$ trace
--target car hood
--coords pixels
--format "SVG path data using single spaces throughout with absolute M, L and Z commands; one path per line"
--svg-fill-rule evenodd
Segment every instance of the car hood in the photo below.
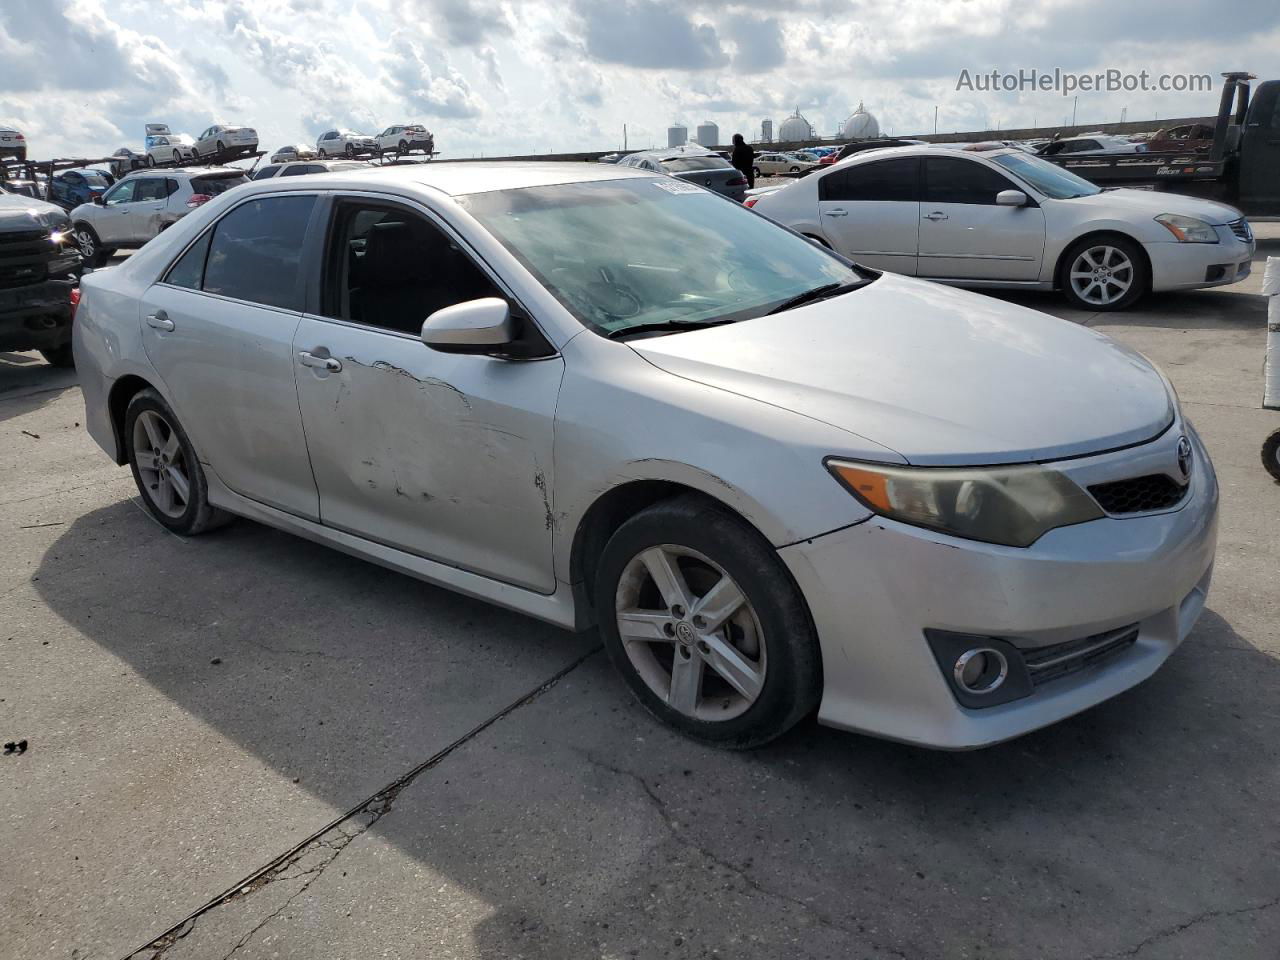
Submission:
M 980 465 L 1051 460 L 1100 452 L 1146 441 L 1166 430 L 1174 417 L 1174 405 L 1163 377 L 1142 355 L 1084 327 L 992 298 L 887 273 L 867 286 L 837 298 L 741 323 L 628 342 L 642 357 L 668 373 L 748 397 L 833 425 L 897 452 L 909 463 L 924 465 Z
M 56 220 L 65 220 L 67 215 L 62 208 L 50 203 L 30 197 L 0 191 L 0 230 L 28 230 L 40 227 L 48 227 Z
M 1112 214 L 1119 212 L 1150 218 L 1166 213 L 1197 218 L 1214 225 L 1225 224 L 1240 218 L 1242 214 L 1239 210 L 1229 205 L 1204 199 L 1163 192 L 1129 189 L 1107 190 L 1093 196 L 1073 198 L 1065 202 L 1076 204 L 1088 204 L 1103 207 Z

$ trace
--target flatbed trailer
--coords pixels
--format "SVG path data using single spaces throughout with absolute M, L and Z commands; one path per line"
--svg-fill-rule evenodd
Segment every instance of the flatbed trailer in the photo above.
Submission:
M 1251 91 L 1251 81 L 1257 77 L 1246 72 L 1224 73 L 1224 82 L 1212 145 L 1207 154 L 1190 151 L 1081 156 L 1053 156 L 1044 158 L 1102 187 L 1138 187 L 1195 195 L 1230 203 L 1252 216 L 1280 216 L 1280 80 L 1265 81 Z

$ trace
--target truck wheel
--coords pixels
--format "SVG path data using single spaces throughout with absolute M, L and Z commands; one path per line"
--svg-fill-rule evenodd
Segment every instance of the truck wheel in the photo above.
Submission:
M 772 546 L 752 527 L 714 502 L 694 494 L 654 504 L 622 524 L 604 549 L 595 578 L 595 608 L 606 650 L 633 693 L 654 716 L 691 737 L 719 746 L 742 749 L 762 745 L 781 735 L 815 710 L 822 689 L 818 642 L 802 596 Z
M 73 345 L 69 342 L 55 348 L 43 349 L 39 351 L 49 365 L 59 368 L 74 368 Z
M 126 410 L 123 435 L 132 472 L 147 509 L 163 526 L 179 534 L 195 535 L 225 524 L 231 517 L 208 502 L 207 480 L 191 443 L 170 407 L 153 388 L 142 389 L 131 399 Z
M 1280 482 L 1280 429 L 1268 436 L 1262 447 L 1261 454 L 1262 463 L 1267 472 L 1278 482 Z
M 1066 253 L 1060 269 L 1059 284 L 1066 299 L 1072 306 L 1084 311 L 1107 312 L 1126 309 L 1144 295 L 1150 282 L 1145 259 L 1137 245 L 1126 238 L 1115 236 L 1096 236 L 1083 238 Z

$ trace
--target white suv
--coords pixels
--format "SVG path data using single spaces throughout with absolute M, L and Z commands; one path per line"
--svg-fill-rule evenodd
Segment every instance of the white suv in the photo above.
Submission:
M 402 124 L 389 126 L 376 137 L 379 153 L 395 152 L 398 156 L 419 150 L 430 155 L 434 150 L 434 135 L 421 124 Z
M 320 158 L 344 155 L 350 157 L 358 155 L 372 155 L 379 152 L 378 141 L 373 137 L 343 129 L 333 129 L 321 134 L 317 141 L 317 151 Z
M 75 207 L 70 214 L 76 239 L 86 264 L 93 266 L 102 266 L 118 248 L 139 248 L 190 212 L 214 197 L 248 181 L 245 171 L 234 168 L 202 167 L 133 174 L 119 181 L 94 201 Z
M 16 129 L 7 127 L 0 127 L 0 157 L 11 156 L 20 161 L 25 161 L 27 157 L 27 143 L 23 134 Z
M 314 160 L 273 163 L 264 166 L 253 173 L 252 180 L 256 181 L 278 177 L 286 177 L 328 172 L 362 170 L 374 169 L 374 165 L 367 160 Z
M 229 153 L 252 154 L 258 150 L 258 136 L 255 129 L 248 127 L 220 125 L 213 125 L 202 132 L 196 140 L 195 149 L 198 156 L 221 156 Z

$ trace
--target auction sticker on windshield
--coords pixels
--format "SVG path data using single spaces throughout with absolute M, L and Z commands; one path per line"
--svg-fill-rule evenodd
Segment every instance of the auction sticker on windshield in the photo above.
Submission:
M 703 188 L 687 182 L 675 179 L 668 180 L 657 180 L 653 181 L 654 185 L 672 194 L 694 194 L 703 192 Z

